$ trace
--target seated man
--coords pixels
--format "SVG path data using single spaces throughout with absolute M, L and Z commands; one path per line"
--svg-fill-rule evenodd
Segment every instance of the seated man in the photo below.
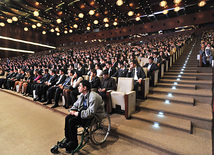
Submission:
M 202 60 L 205 65 L 206 65 L 206 61 L 208 58 L 209 62 L 209 66 L 213 65 L 212 64 L 212 60 L 213 58 L 212 54 L 211 47 L 210 43 L 208 43 L 206 49 L 205 47 L 205 51 L 202 57 Z
M 90 73 L 91 72 L 90 78 L 89 76 L 89 81 L 91 85 L 91 90 L 95 91 L 96 93 L 98 90 L 99 85 L 100 87 L 100 80 L 97 76 L 97 71 L 95 69 L 91 69 Z
M 103 73 L 103 78 L 101 80 L 100 88 L 98 90 L 99 95 L 101 95 L 103 99 L 107 99 L 106 92 L 109 90 L 116 90 L 116 83 L 114 79 L 109 77 L 111 76 L 108 74 L 108 70 L 104 70 Z
M 153 71 L 159 70 L 158 69 L 158 68 L 157 64 L 153 63 L 154 58 L 152 57 L 149 58 L 149 63 L 147 63 L 142 67 L 147 67 L 147 72 L 148 70 L 147 74 L 147 78 L 148 76 L 151 82 L 151 85 L 154 85 Z
M 128 70 L 129 69 L 126 69 L 123 63 L 124 62 L 118 62 L 118 70 L 111 76 L 114 77 L 118 77 L 116 78 L 121 77 L 126 77 Z
M 48 88 L 47 92 L 48 90 L 47 94 L 47 98 L 48 102 L 42 105 L 45 105 L 52 104 L 52 101 L 51 101 L 54 97 L 54 92 L 55 92 L 57 88 L 61 87 L 61 86 L 65 80 L 66 78 L 65 73 L 64 75 L 64 71 L 62 68 L 59 73 L 60 73 L 60 77 L 59 75 L 58 80 L 55 85 L 49 88 Z
M 132 60 L 130 64 L 130 66 L 129 70 L 127 74 L 127 77 L 133 77 L 134 79 L 134 91 L 136 91 L 136 97 L 138 97 L 138 87 L 142 85 L 142 79 L 146 78 L 146 76 L 144 70 L 143 71 L 142 67 L 139 66 L 137 60 Z
M 81 94 L 77 101 L 74 104 L 70 110 L 69 109 L 70 113 L 65 119 L 65 138 L 62 143 L 60 147 L 66 148 L 66 152 L 70 153 L 73 150 L 78 146 L 77 132 L 77 128 L 76 125 L 84 125 L 87 121 L 92 119 L 94 115 L 98 117 L 101 120 L 104 115 L 104 104 L 101 97 L 96 93 L 94 91 L 90 91 L 91 87 L 89 82 L 85 80 L 82 80 L 79 85 L 78 90 Z

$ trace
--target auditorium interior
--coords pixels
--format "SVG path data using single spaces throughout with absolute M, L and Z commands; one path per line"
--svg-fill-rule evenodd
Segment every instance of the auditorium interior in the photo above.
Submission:
M 67 154 L 96 155 L 100 154 L 119 155 L 123 154 L 150 155 L 180 154 L 185 155 L 209 155 L 214 154 L 213 116 L 214 108 L 213 102 L 214 91 L 214 4 L 214 0 L 0 0 L 0 155 L 30 155 Z M 68 114 L 73 115 L 70 110 L 81 98 L 80 88 L 85 81 L 91 84 L 88 92 L 96 94 L 103 100 L 104 108 L 109 124 L 100 125 L 102 121 L 93 126 L 98 129 L 92 130 L 93 124 L 86 126 L 75 126 L 79 133 L 81 128 L 83 139 L 78 135 L 78 144 L 83 147 L 73 150 L 67 142 L 65 147 L 61 148 L 59 144 L 66 138 L 65 118 Z M 91 105 L 87 105 L 84 96 L 82 101 L 83 107 L 74 117 L 79 117 L 83 121 L 82 112 L 88 110 Z M 100 135 L 99 131 L 108 128 L 104 141 L 97 145 L 94 139 Z M 90 111 L 96 121 L 97 109 Z M 87 103 L 92 102 L 88 95 Z

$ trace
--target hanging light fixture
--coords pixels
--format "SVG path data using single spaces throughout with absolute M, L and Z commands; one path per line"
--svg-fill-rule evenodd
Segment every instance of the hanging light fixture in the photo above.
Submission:
M 206 1 L 202 0 L 204 1 L 199 2 L 198 6 L 201 7 L 203 7 L 206 3 Z
M 70 29 L 69 32 L 70 33 L 72 33 L 74 31 Z
M 116 21 L 112 24 L 115 26 L 118 24 Z
M 78 25 L 76 24 L 73 25 L 74 28 L 78 28 Z
M 66 34 L 69 32 L 66 30 L 63 32 Z
M 57 27 L 56 26 L 55 31 L 59 31 L 59 28 Z
M 42 31 L 42 35 L 43 33 L 45 36 L 46 32 L 47 31 Z
M 174 11 L 177 12 L 180 10 L 180 7 L 178 6 L 174 8 Z
M 37 27 L 41 27 L 43 25 L 41 23 L 37 23 Z
M 12 17 L 12 19 L 14 22 L 18 21 L 18 18 L 16 17 Z
M 85 29 L 90 30 L 90 27 L 89 26 Z
M 34 30 L 36 27 L 36 25 L 33 24 L 32 27 Z
M 59 34 L 61 33 L 57 33 L 57 36 L 61 35 Z
M 39 12 L 37 11 L 35 11 L 33 12 L 34 16 L 39 16 Z
M 109 27 L 109 24 L 107 23 L 106 22 L 105 27 Z
M 134 14 L 134 12 L 133 11 L 129 11 L 128 14 L 128 16 L 133 16 Z
M 166 1 L 162 1 L 158 4 L 162 7 L 166 7 L 167 3 Z
M 12 23 L 13 22 L 12 19 L 7 19 L 8 24 L 9 23 Z
M 163 14 L 167 14 L 168 12 L 168 10 L 163 10 Z
M 123 0 L 117 0 L 116 4 L 119 6 L 123 5 Z
M 94 10 L 90 10 L 89 13 L 89 15 L 94 15 L 95 13 L 95 11 Z
M 98 24 L 98 20 L 94 20 L 93 24 L 94 22 L 94 24 Z
M 83 13 L 79 13 L 78 17 L 79 15 L 79 18 L 83 18 L 84 16 L 84 14 Z
M 24 31 L 28 31 L 28 28 L 26 27 L 25 26 Z
M 60 19 L 58 19 L 56 20 L 58 24 L 62 22 L 62 20 Z
M 54 32 L 54 29 L 51 29 L 50 32 Z
M 102 20 L 105 22 L 109 22 L 109 19 L 107 17 Z
M 182 0 L 174 0 L 175 5 L 176 4 L 179 4 Z
M 5 23 L 1 22 L 0 25 L 2 27 L 6 26 L 5 25 Z
M 135 18 L 136 21 L 139 21 L 140 19 L 139 15 L 138 17 Z

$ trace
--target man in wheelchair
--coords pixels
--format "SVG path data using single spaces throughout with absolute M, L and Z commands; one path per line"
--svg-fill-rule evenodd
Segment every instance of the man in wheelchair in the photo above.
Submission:
M 78 145 L 77 134 L 77 125 L 83 125 L 87 123 L 87 121 L 90 121 L 94 116 L 95 115 L 98 119 L 102 119 L 105 113 L 104 107 L 104 103 L 101 96 L 95 92 L 91 91 L 91 86 L 89 82 L 85 80 L 84 80 L 79 83 L 78 91 L 81 93 L 78 99 L 69 111 L 70 113 L 65 119 L 65 137 L 63 141 L 61 142 L 61 146 L 59 147 L 66 148 L 66 152 L 70 152 L 69 153 L 73 150 L 75 150 Z

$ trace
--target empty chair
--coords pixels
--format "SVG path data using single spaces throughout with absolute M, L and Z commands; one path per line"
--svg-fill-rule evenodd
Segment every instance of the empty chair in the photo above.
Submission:
M 130 117 L 133 112 L 135 112 L 136 100 L 136 92 L 134 91 L 132 91 L 134 86 L 134 79 L 132 78 L 128 78 L 120 77 L 119 76 L 118 81 L 117 91 L 111 91 L 110 95 L 112 104 L 112 108 L 116 108 L 116 105 L 118 105 L 122 108 L 120 109 L 125 111 L 125 117 L 128 118 Z

